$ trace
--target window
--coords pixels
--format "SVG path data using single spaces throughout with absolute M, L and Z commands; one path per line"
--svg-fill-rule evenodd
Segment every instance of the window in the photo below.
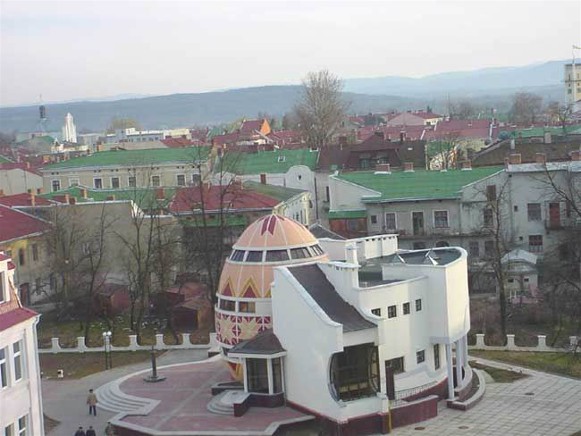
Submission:
M 542 219 L 541 214 L 541 204 L 539 203 L 529 203 L 527 205 L 528 221 L 539 221 Z
M 69 181 L 69 187 L 71 187 L 78 186 L 80 183 L 78 178 L 70 178 Z
M 440 367 L 440 348 L 439 344 L 437 344 L 433 346 L 434 360 L 434 366 L 437 371 Z
M 372 344 L 362 344 L 357 346 L 345 347 L 343 352 L 337 353 L 332 356 L 330 368 L 330 379 L 333 389 L 335 398 L 347 401 L 367 397 L 375 396 L 379 390 L 379 371 L 377 347 Z
M 32 244 L 32 255 L 33 261 L 38 261 L 39 259 L 38 245 L 36 244 Z
M 0 272 L 0 302 L 2 302 L 6 301 L 6 298 L 4 288 L 4 273 Z
M 111 180 L 111 188 L 116 189 L 117 189 L 121 186 L 120 185 L 119 177 L 112 177 Z
M 136 177 L 134 176 L 129 176 L 128 179 L 128 187 L 133 188 L 137 187 L 136 186 Z
M 261 262 L 262 260 L 262 256 L 263 252 L 261 251 L 249 251 L 246 260 L 248 262 Z
M 494 222 L 494 216 L 493 209 L 489 208 L 487 208 L 483 210 L 483 222 L 485 227 L 492 227 Z
M 19 341 L 13 344 L 13 362 L 14 376 L 14 380 L 17 381 L 21 380 L 23 376 L 22 348 L 22 341 Z
M 291 258 L 294 259 L 300 259 L 312 257 L 307 247 L 300 247 L 298 248 L 294 248 L 290 250 Z
M 469 254 L 471 257 L 478 258 L 480 255 L 479 248 L 480 246 L 478 241 L 470 241 L 469 244 Z
M 371 310 L 371 313 L 377 316 L 381 316 L 381 308 L 376 308 Z
M 533 253 L 539 253 L 543 251 L 543 239 L 542 235 L 530 235 L 529 238 L 529 251 Z
M 219 307 L 221 310 L 230 311 L 234 312 L 235 310 L 236 305 L 235 301 L 227 300 L 220 298 L 220 302 Z
M 192 184 L 196 186 L 197 185 L 200 183 L 201 178 L 200 174 L 192 174 Z
M 8 386 L 7 370 L 6 355 L 6 348 L 0 348 L 0 388 L 4 388 L 4 387 Z
M 487 201 L 491 202 L 496 201 L 497 198 L 496 185 L 488 185 L 486 188 L 486 195 Z
M 160 187 L 161 185 L 160 176 L 153 176 L 152 175 L 151 180 L 152 187 Z
M 41 283 L 41 279 L 42 278 L 38 277 L 36 278 L 35 279 L 35 290 L 37 294 L 40 294 L 41 292 L 41 287 L 42 287 Z
M 371 224 L 377 224 L 377 215 L 371 215 L 370 218 Z
M 14 436 L 13 430 L 14 432 L 14 428 L 13 424 L 9 424 L 11 425 L 6 426 L 4 430 L 4 436 Z
M 325 188 L 326 202 L 330 202 L 330 190 L 329 186 L 326 186 Z
M 312 245 L 314 246 L 310 246 L 309 248 L 313 254 L 313 256 L 319 256 L 325 253 L 319 245 Z
M 287 250 L 270 250 L 266 252 L 266 262 L 277 262 L 289 260 L 289 258 Z
M 410 314 L 410 303 L 408 302 L 404 303 L 403 304 L 403 314 L 406 315 Z
M 60 184 L 60 180 L 52 180 L 52 185 L 51 183 L 52 188 L 52 192 L 55 192 L 60 190 L 61 188 Z
M 20 266 L 24 266 L 26 262 L 25 255 L 25 250 L 22 248 L 21 247 L 18 251 L 19 264 Z
M 395 229 L 397 228 L 396 223 L 396 213 L 391 212 L 385 214 L 385 223 L 386 229 Z
M 177 175 L 177 186 L 184 186 L 186 185 L 185 180 L 185 175 L 181 174 Z
M 425 360 L 425 350 L 421 350 L 417 352 L 416 353 L 416 360 L 417 364 L 423 363 Z
M 490 240 L 484 242 L 484 255 L 487 257 L 493 257 L 494 255 L 495 248 L 494 247 L 494 241 Z
M 250 313 L 255 313 L 256 309 L 255 308 L 255 303 L 253 302 L 239 302 L 239 312 Z
M 393 369 L 393 373 L 396 374 L 403 373 L 405 369 L 404 368 L 404 357 L 393 358 L 395 359 L 386 360 L 385 363 L 386 367 L 392 368 Z
M 27 415 L 26 415 L 18 419 L 18 436 L 26 436 L 27 432 L 26 433 L 27 421 Z
M 435 228 L 447 228 L 449 227 L 448 220 L 448 211 L 434 211 L 434 224 Z
M 393 318 L 397 316 L 397 306 L 395 305 L 391 305 L 393 306 L 388 306 L 388 318 Z
M 415 301 L 415 305 L 416 311 L 421 311 L 422 309 L 422 300 L 420 299 L 416 299 Z
M 95 178 L 94 181 L 94 188 L 97 189 L 102 189 L 103 187 L 102 179 L 100 178 Z
M 234 261 L 243 261 L 245 251 L 239 250 L 234 250 L 232 254 L 230 259 Z

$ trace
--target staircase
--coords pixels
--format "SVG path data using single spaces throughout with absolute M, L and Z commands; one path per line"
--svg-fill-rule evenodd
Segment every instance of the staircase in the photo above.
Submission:
M 113 381 L 100 387 L 95 391 L 98 401 L 98 407 L 111 412 L 131 414 L 136 413 L 146 413 L 155 407 L 160 401 L 137 397 L 123 393 L 119 388 L 118 381 Z
M 216 414 L 234 416 L 234 403 L 239 403 L 244 401 L 249 395 L 249 394 L 239 390 L 227 390 L 213 397 L 211 401 L 207 405 L 207 409 L 211 412 Z

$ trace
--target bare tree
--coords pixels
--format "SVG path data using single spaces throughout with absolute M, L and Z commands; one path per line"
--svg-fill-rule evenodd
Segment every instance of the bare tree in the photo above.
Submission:
M 510 118 L 512 122 L 521 125 L 528 126 L 533 124 L 538 121 L 542 111 L 542 97 L 533 93 L 521 92 L 514 95 L 512 99 L 512 103 L 510 111 Z
M 111 121 L 107 129 L 107 133 L 114 133 L 116 129 L 121 129 L 134 128 L 137 130 L 141 130 L 141 126 L 135 119 L 129 118 L 120 118 L 114 117 Z
M 327 70 L 323 70 L 316 72 L 310 72 L 303 81 L 303 86 L 301 98 L 294 107 L 294 114 L 299 124 L 299 128 L 311 146 L 319 148 L 327 146 L 337 132 L 344 118 L 348 106 L 343 99 L 342 92 L 343 84 L 339 78 Z
M 450 102 L 449 107 L 450 117 L 454 119 L 469 119 L 474 117 L 477 112 L 475 107 L 470 101 L 466 100 L 461 100 L 456 102 Z
M 567 126 L 570 121 L 572 112 L 572 105 L 567 105 L 561 104 L 557 102 L 552 102 L 548 104 L 546 111 L 547 117 L 549 122 L 553 123 L 557 123 L 562 129 L 563 135 L 567 135 Z

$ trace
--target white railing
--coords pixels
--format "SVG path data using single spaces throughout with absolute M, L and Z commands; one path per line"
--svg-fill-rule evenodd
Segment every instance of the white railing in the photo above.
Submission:
M 476 344 L 467 346 L 470 350 L 512 351 L 539 352 L 569 352 L 573 351 L 579 347 L 581 343 L 581 338 L 574 336 L 569 336 L 569 345 L 565 347 L 551 347 L 546 345 L 546 335 L 537 335 L 537 346 L 517 346 L 515 343 L 515 334 L 507 334 L 507 343 L 503 346 L 494 346 L 485 344 L 485 334 L 476 334 Z

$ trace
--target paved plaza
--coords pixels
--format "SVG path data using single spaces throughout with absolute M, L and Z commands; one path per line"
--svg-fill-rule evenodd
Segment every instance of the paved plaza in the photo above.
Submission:
M 488 381 L 483 400 L 471 410 L 466 412 L 448 409 L 441 401 L 438 418 L 394 430 L 396 436 L 425 434 L 443 436 L 467 435 L 522 436 L 537 435 L 541 436 L 562 435 L 569 436 L 581 430 L 581 381 L 526 369 L 521 370 L 530 377 L 511 383 L 495 383 Z M 115 414 L 98 410 L 98 417 L 89 417 L 85 402 L 88 388 L 96 388 L 108 382 L 147 368 L 148 362 L 103 372 L 78 380 L 42 380 L 45 414 L 60 421 L 61 425 L 49 434 L 56 436 L 71 436 L 79 425 L 93 425 L 97 430 L 97 434 L 102 434 L 107 421 Z M 166 365 L 203 360 L 206 354 L 204 350 L 167 351 L 159 360 L 160 365 Z M 238 422 L 243 423 L 244 418 L 221 417 L 229 431 L 235 430 Z M 120 386 L 138 395 L 139 386 L 136 378 L 132 383 L 129 379 Z M 503 368 L 521 369 L 514 366 L 477 358 L 479 362 Z M 194 396 L 183 392 L 175 396 L 175 401 L 193 401 Z M 206 372 L 204 384 L 220 377 Z M 179 412 L 181 422 L 189 415 L 187 408 Z M 152 413 L 160 417 L 163 411 L 154 409 Z M 166 420 L 163 429 L 169 429 L 172 424 Z M 247 416 L 255 418 L 256 411 L 251 410 Z M 203 392 L 204 398 L 209 397 L 209 392 Z

